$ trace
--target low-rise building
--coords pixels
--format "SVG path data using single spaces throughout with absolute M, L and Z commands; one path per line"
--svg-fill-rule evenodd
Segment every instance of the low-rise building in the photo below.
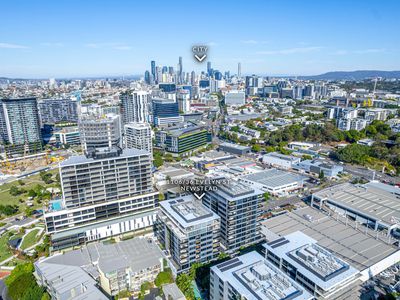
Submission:
M 263 163 L 271 166 L 278 167 L 284 169 L 289 169 L 293 168 L 293 166 L 301 161 L 301 159 L 290 155 L 286 155 L 275 152 L 270 152 L 272 153 L 265 154 L 262 158 Z
M 222 151 L 233 154 L 239 155 L 243 155 L 247 154 L 251 152 L 251 148 L 247 146 L 244 146 L 236 144 L 224 142 L 219 145 L 219 149 Z
M 63 145 L 79 145 L 81 142 L 80 137 L 80 133 L 78 129 L 78 127 L 66 127 L 55 133 L 56 142 Z
M 297 231 L 264 244 L 267 260 L 271 262 L 287 274 L 294 280 L 299 283 L 311 293 L 316 299 L 344 299 L 349 298 L 353 295 L 358 296 L 359 292 L 357 288 L 360 284 L 359 278 L 361 276 L 359 271 L 324 248 L 317 244 L 317 241 L 299 231 Z
M 303 183 L 306 177 L 288 172 L 276 169 L 268 169 L 252 174 L 250 174 L 239 178 L 239 181 L 244 183 L 250 186 L 258 189 L 264 192 L 267 192 L 275 196 L 286 196 L 293 192 L 297 191 L 303 188 Z
M 123 291 L 128 291 L 136 293 L 140 292 L 140 286 L 145 282 L 153 282 L 160 271 L 164 270 L 164 257 L 161 251 L 153 240 L 145 238 L 135 238 L 115 243 L 98 243 L 90 244 L 79 249 L 56 255 L 40 260 L 35 263 L 35 273 L 39 284 L 45 286 L 53 299 L 108 299 L 99 289 L 109 296 L 114 296 Z
M 315 193 L 312 195 L 311 204 L 320 208 L 326 206 L 334 211 L 352 218 L 370 228 L 377 230 L 386 229 L 388 235 L 394 230 L 400 228 L 400 211 L 399 206 L 400 188 L 377 182 L 372 182 L 362 185 L 355 185 L 350 183 L 346 183 L 324 189 Z
M 281 270 L 255 251 L 242 255 L 212 267 L 210 271 L 210 300 L 238 299 L 257 300 L 264 299 L 280 299 L 303 300 L 310 300 L 314 297 L 298 283 L 292 279 Z
M 110 299 L 98 289 L 96 285 L 96 281 L 79 266 L 73 266 L 42 262 L 42 263 L 35 263 L 35 276 L 37 279 L 39 285 L 44 287 L 52 299 L 56 300 L 73 299 L 88 299 L 105 300 Z
M 329 177 L 336 177 L 340 174 L 339 173 L 343 172 L 343 166 L 318 160 L 303 160 L 305 161 L 301 161 L 292 167 L 297 170 L 298 170 L 315 175 L 319 175 L 322 171 L 324 176 Z
M 331 212 L 330 213 L 307 206 L 303 208 L 299 209 L 267 219 L 262 222 L 261 230 L 264 235 L 267 242 L 271 242 L 294 232 L 300 231 L 317 241 L 318 244 L 326 249 L 361 272 L 361 280 L 365 281 L 396 264 L 400 261 L 400 251 L 397 245 L 393 245 L 396 240 L 382 232 L 383 233 L 373 231 L 373 228 L 362 227 L 359 223 L 346 216 Z

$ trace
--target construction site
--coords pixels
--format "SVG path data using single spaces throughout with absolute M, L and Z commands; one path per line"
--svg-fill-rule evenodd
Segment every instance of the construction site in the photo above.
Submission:
M 39 153 L 27 155 L 23 155 L 19 157 L 11 157 L 5 152 L 1 154 L 2 160 L 0 160 L 0 174 L 7 175 L 16 176 L 36 170 L 59 162 L 64 160 L 64 153 L 58 153 L 50 150 L 46 150 L 46 151 Z

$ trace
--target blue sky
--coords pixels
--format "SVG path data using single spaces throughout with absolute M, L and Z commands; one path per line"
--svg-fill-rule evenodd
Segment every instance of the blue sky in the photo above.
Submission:
M 354 0 L 350 1 L 332 0 L 301 0 L 205 1 L 127 1 L 118 0 L 112 1 L 92 0 L 24 1 L 3 1 L 0 5 L 0 76 L 35 78 L 120 75 L 141 74 L 150 67 L 150 60 L 155 59 L 158 65 L 177 65 L 178 57 L 182 55 L 185 71 L 204 70 L 206 63 L 200 65 L 192 58 L 191 47 L 195 44 L 209 44 L 208 56 L 215 69 L 236 73 L 237 62 L 242 62 L 242 73 L 268 75 L 308 75 L 337 70 L 375 69 L 388 70 L 400 70 L 400 0 Z

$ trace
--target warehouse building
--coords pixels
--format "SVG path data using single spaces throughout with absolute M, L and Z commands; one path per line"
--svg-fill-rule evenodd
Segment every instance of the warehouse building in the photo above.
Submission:
M 297 231 L 266 243 L 264 246 L 266 250 L 266 258 L 275 265 L 304 287 L 318 299 L 353 299 L 359 295 L 358 288 L 361 282 L 359 279 L 360 275 L 359 271 L 321 246 L 313 239 L 301 232 Z
M 237 299 L 245 299 L 250 300 L 271 299 L 310 300 L 314 297 L 300 285 L 278 268 L 268 261 L 261 255 L 254 251 L 219 264 L 211 268 L 210 275 L 210 300 Z
M 286 155 L 275 152 L 270 152 L 272 153 L 265 154 L 262 158 L 263 163 L 271 166 L 280 168 L 285 169 L 289 169 L 293 168 L 294 165 L 300 163 L 301 159 L 302 158 L 292 156 L 290 155 Z
M 377 182 L 372 182 L 362 185 L 356 185 L 348 183 L 330 187 L 315 193 L 312 196 L 312 206 L 317 206 L 321 209 L 324 205 L 336 212 L 350 217 L 360 223 L 375 230 L 382 230 L 386 231 L 388 235 L 394 230 L 400 228 L 400 188 Z
M 285 171 L 274 169 L 267 169 L 260 172 L 255 173 L 244 176 L 239 179 L 242 182 L 246 184 L 261 190 L 275 196 L 286 196 L 290 194 L 303 188 L 303 184 L 306 179 L 306 177 L 295 174 Z
M 219 146 L 219 150 L 222 151 L 233 154 L 239 155 L 243 155 L 247 154 L 251 152 L 251 148 L 247 146 L 244 146 L 236 144 L 224 142 L 225 143 L 220 144 Z
M 362 281 L 365 281 L 392 266 L 400 261 L 400 251 L 398 247 L 393 245 L 393 238 L 388 237 L 384 234 L 379 235 L 374 231 L 361 226 L 355 222 L 337 214 L 333 214 L 329 215 L 316 208 L 307 207 L 271 218 L 262 222 L 261 230 L 268 242 L 270 242 L 298 231 L 302 232 L 316 241 L 319 245 L 327 250 L 356 269 L 360 271 Z
M 340 174 L 339 173 L 343 172 L 343 166 L 337 165 L 332 163 L 328 163 L 320 160 L 303 160 L 305 161 L 300 161 L 296 164 L 292 168 L 298 170 L 318 176 L 322 171 L 325 177 L 336 177 Z

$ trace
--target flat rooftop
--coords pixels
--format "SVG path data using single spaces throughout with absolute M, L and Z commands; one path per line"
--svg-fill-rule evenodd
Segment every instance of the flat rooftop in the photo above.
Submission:
M 258 253 L 254 251 L 214 266 L 212 269 L 223 281 L 227 281 L 232 286 L 243 296 L 249 300 L 255 300 L 272 299 L 270 300 L 287 299 L 304 300 L 313 298 L 313 296 L 297 283 Z
M 399 251 L 397 247 L 375 238 L 377 234 L 371 235 L 367 235 L 364 228 L 354 228 L 355 224 L 347 223 L 338 221 L 335 217 L 329 216 L 318 210 L 310 207 L 306 207 L 294 211 L 271 218 L 262 222 L 262 231 L 266 236 L 267 241 L 272 241 L 280 237 L 282 237 L 297 231 L 300 231 L 317 241 L 319 245 L 327 249 L 336 256 L 342 259 L 360 271 L 364 270 L 381 261 L 385 258 Z
M 332 203 L 342 207 L 359 213 L 373 220 L 381 221 L 386 224 L 391 225 L 400 222 L 400 188 L 393 187 L 388 185 L 376 182 L 372 182 L 364 185 L 357 185 L 346 183 L 325 189 L 313 194 L 317 199 L 327 200 Z
M 275 152 L 271 152 L 271 153 L 266 154 L 262 157 L 272 157 L 277 158 L 288 161 L 292 162 L 299 161 L 299 158 L 290 155 L 286 155 L 279 153 Z
M 101 242 L 90 244 L 80 249 L 66 252 L 64 254 L 51 256 L 44 261 L 48 264 L 56 264 L 68 266 L 77 266 L 85 269 L 96 262 L 101 270 L 106 273 L 130 267 L 134 273 L 154 266 L 160 263 L 160 259 L 163 258 L 163 254 L 157 245 L 151 240 L 143 238 L 135 238 L 127 240 L 110 244 L 105 244 Z
M 291 184 L 300 182 L 301 184 L 306 178 L 306 177 L 285 171 L 280 170 L 276 169 L 269 169 L 263 171 L 247 175 L 242 177 L 245 180 L 252 181 L 268 187 L 275 188 Z
M 237 144 L 230 143 L 224 142 L 225 143 L 221 143 L 220 146 L 224 147 L 235 148 L 233 149 L 244 150 L 249 150 L 250 148 L 250 147 Z
M 267 249 L 279 257 L 284 259 L 297 268 L 298 271 L 315 283 L 322 289 L 327 290 L 357 275 L 359 271 L 327 250 L 318 245 L 316 240 L 299 231 L 296 231 L 281 238 L 264 245 Z
M 106 160 L 110 160 L 110 158 L 109 157 L 105 158 L 93 159 L 95 158 L 89 158 L 84 155 L 80 155 L 76 156 L 72 156 L 66 160 L 60 162 L 60 167 L 70 166 L 72 165 L 83 164 L 100 161 Z M 132 149 L 123 149 L 122 153 L 119 156 L 111 157 L 113 159 L 120 159 L 127 158 L 132 156 L 149 155 L 149 154 L 146 150 Z
M 159 205 L 168 213 L 170 217 L 171 217 L 183 227 L 185 228 L 191 226 L 197 225 L 219 219 L 217 215 L 203 205 L 201 201 L 194 198 L 194 197 L 190 195 L 170 200 L 161 201 Z
M 250 187 L 249 186 L 239 182 L 235 181 L 230 181 L 229 183 L 225 183 L 218 186 L 218 190 L 210 193 L 216 193 L 223 197 L 223 198 L 227 199 L 231 201 L 236 201 L 253 196 L 257 196 L 263 194 L 261 190 Z

